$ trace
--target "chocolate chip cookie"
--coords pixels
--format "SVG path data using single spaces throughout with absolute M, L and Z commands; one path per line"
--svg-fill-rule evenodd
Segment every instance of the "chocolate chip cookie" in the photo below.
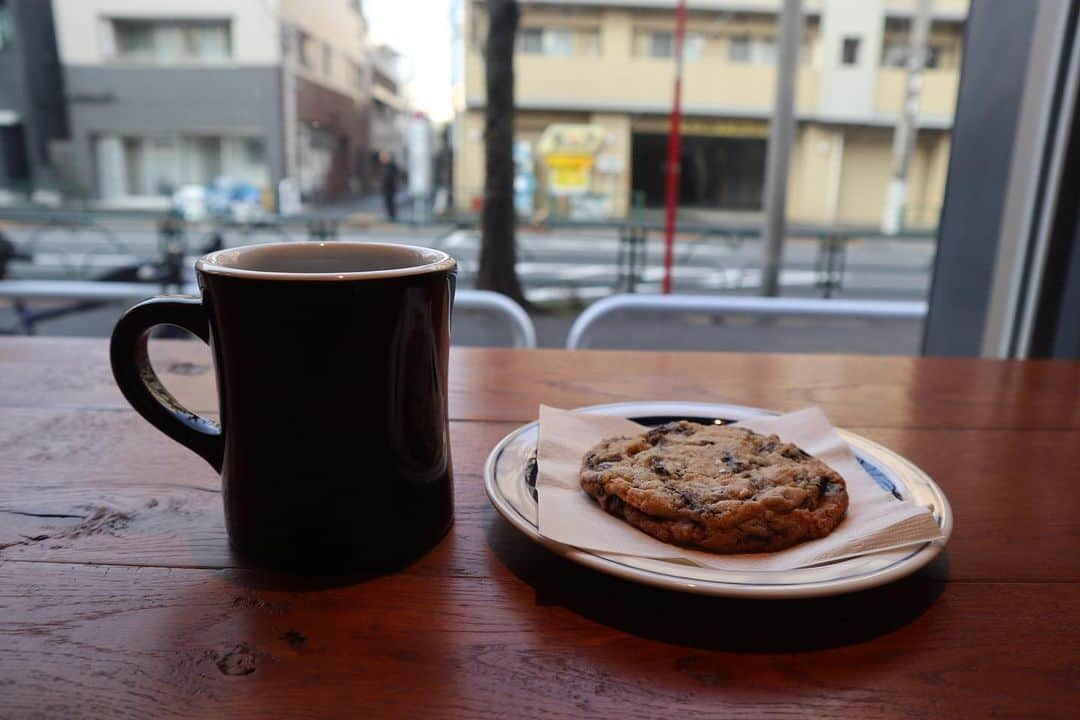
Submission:
M 844 517 L 849 502 L 843 478 L 829 466 L 793 444 L 782 442 L 776 435 L 764 436 L 737 426 L 707 425 L 681 421 L 660 426 L 636 436 L 606 439 L 584 456 L 581 472 L 581 487 L 607 511 L 662 541 L 724 553 L 772 552 L 830 533 Z

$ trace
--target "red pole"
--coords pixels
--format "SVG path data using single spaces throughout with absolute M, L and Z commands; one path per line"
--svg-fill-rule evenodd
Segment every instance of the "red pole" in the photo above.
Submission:
M 674 38 L 675 70 L 674 93 L 668 142 L 666 186 L 664 272 L 662 290 L 664 294 L 670 294 L 672 287 L 673 250 L 680 182 L 681 166 L 681 89 L 683 66 L 683 48 L 687 17 L 686 0 L 678 0 L 676 11 L 676 26 Z

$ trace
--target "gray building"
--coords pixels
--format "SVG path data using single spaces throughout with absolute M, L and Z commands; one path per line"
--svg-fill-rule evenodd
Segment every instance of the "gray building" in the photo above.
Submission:
M 73 163 L 93 195 L 108 205 L 159 206 L 173 191 L 186 186 L 203 186 L 222 175 L 262 188 L 269 203 L 283 178 L 293 178 L 310 198 L 335 198 L 354 187 L 355 161 L 366 148 L 364 61 L 366 29 L 358 4 L 344 0 L 314 4 L 284 0 L 53 0 L 68 105 Z
M 51 161 L 51 145 L 67 136 L 67 126 L 60 68 L 54 31 L 51 3 L 38 0 L 0 0 L 0 188 L 6 196 L 29 194 L 36 190 L 53 190 L 57 184 Z
M 285 174 L 283 135 L 280 72 L 275 68 L 104 68 L 69 66 L 65 69 L 75 167 L 102 200 L 135 202 L 137 198 L 167 195 L 185 185 L 203 185 L 223 174 L 271 189 Z

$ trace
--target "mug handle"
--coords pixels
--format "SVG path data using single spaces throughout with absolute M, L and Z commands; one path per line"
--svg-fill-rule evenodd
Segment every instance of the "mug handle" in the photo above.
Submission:
M 152 297 L 128 309 L 118 320 L 111 337 L 110 358 L 114 378 L 125 398 L 140 415 L 165 434 L 201 456 L 220 472 L 223 464 L 224 444 L 222 430 L 219 424 L 184 408 L 162 384 L 151 365 L 147 345 L 151 330 L 157 325 L 168 324 L 188 330 L 209 344 L 210 338 L 208 319 L 200 298 L 189 296 Z

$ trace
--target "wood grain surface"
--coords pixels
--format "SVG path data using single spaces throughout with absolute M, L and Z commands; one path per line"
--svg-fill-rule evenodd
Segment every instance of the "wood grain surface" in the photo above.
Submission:
M 355 583 L 305 584 L 256 572 L 113 567 L 12 562 L 0 565 L 0 626 L 4 717 L 308 717 L 519 718 L 628 717 L 819 717 L 840 718 L 1066 716 L 1075 711 L 1076 653 L 1061 637 L 1076 627 L 1080 588 L 1074 584 L 943 584 L 915 578 L 860 595 L 798 603 L 759 603 L 672 595 L 590 573 L 555 558 L 534 568 L 512 561 L 507 572 L 496 578 L 421 578 L 402 574 Z
M 247 567 L 227 549 L 217 478 L 207 464 L 139 420 L 113 388 L 103 341 L 0 340 L 0 718 L 73 717 L 828 717 L 847 718 L 974 717 L 1073 717 L 1080 698 L 1080 434 L 1079 364 L 851 357 L 455 350 L 452 360 L 452 439 L 456 477 L 455 528 L 432 552 L 396 574 L 378 577 L 295 577 Z M 742 403 L 784 409 L 819 403 L 836 422 L 902 453 L 932 475 L 951 499 L 957 525 L 948 549 L 931 567 L 893 585 L 843 597 L 805 601 L 750 602 L 681 595 L 613 579 L 557 557 L 518 534 L 491 509 L 482 488 L 482 461 L 501 436 L 535 416 L 539 401 L 567 407 L 620 400 L 678 398 Z M 214 411 L 213 373 L 203 345 L 163 341 L 152 352 L 167 385 L 194 408 Z
M 1049 429 L 1080 430 L 1080 363 L 1055 361 L 1007 361 L 850 356 L 535 350 L 528 352 L 503 349 L 453 348 L 449 377 L 452 419 L 524 422 L 536 419 L 539 403 L 567 408 L 630 400 L 685 400 L 732 403 L 785 411 L 816 404 L 826 409 L 835 424 L 846 427 Z M 107 360 L 107 345 L 99 340 L 71 339 L 37 339 L 29 347 L 23 340 L 0 338 L 0 406 L 128 408 L 113 382 Z M 152 341 L 151 356 L 166 385 L 194 411 L 214 411 L 217 403 L 209 350 L 200 342 Z

